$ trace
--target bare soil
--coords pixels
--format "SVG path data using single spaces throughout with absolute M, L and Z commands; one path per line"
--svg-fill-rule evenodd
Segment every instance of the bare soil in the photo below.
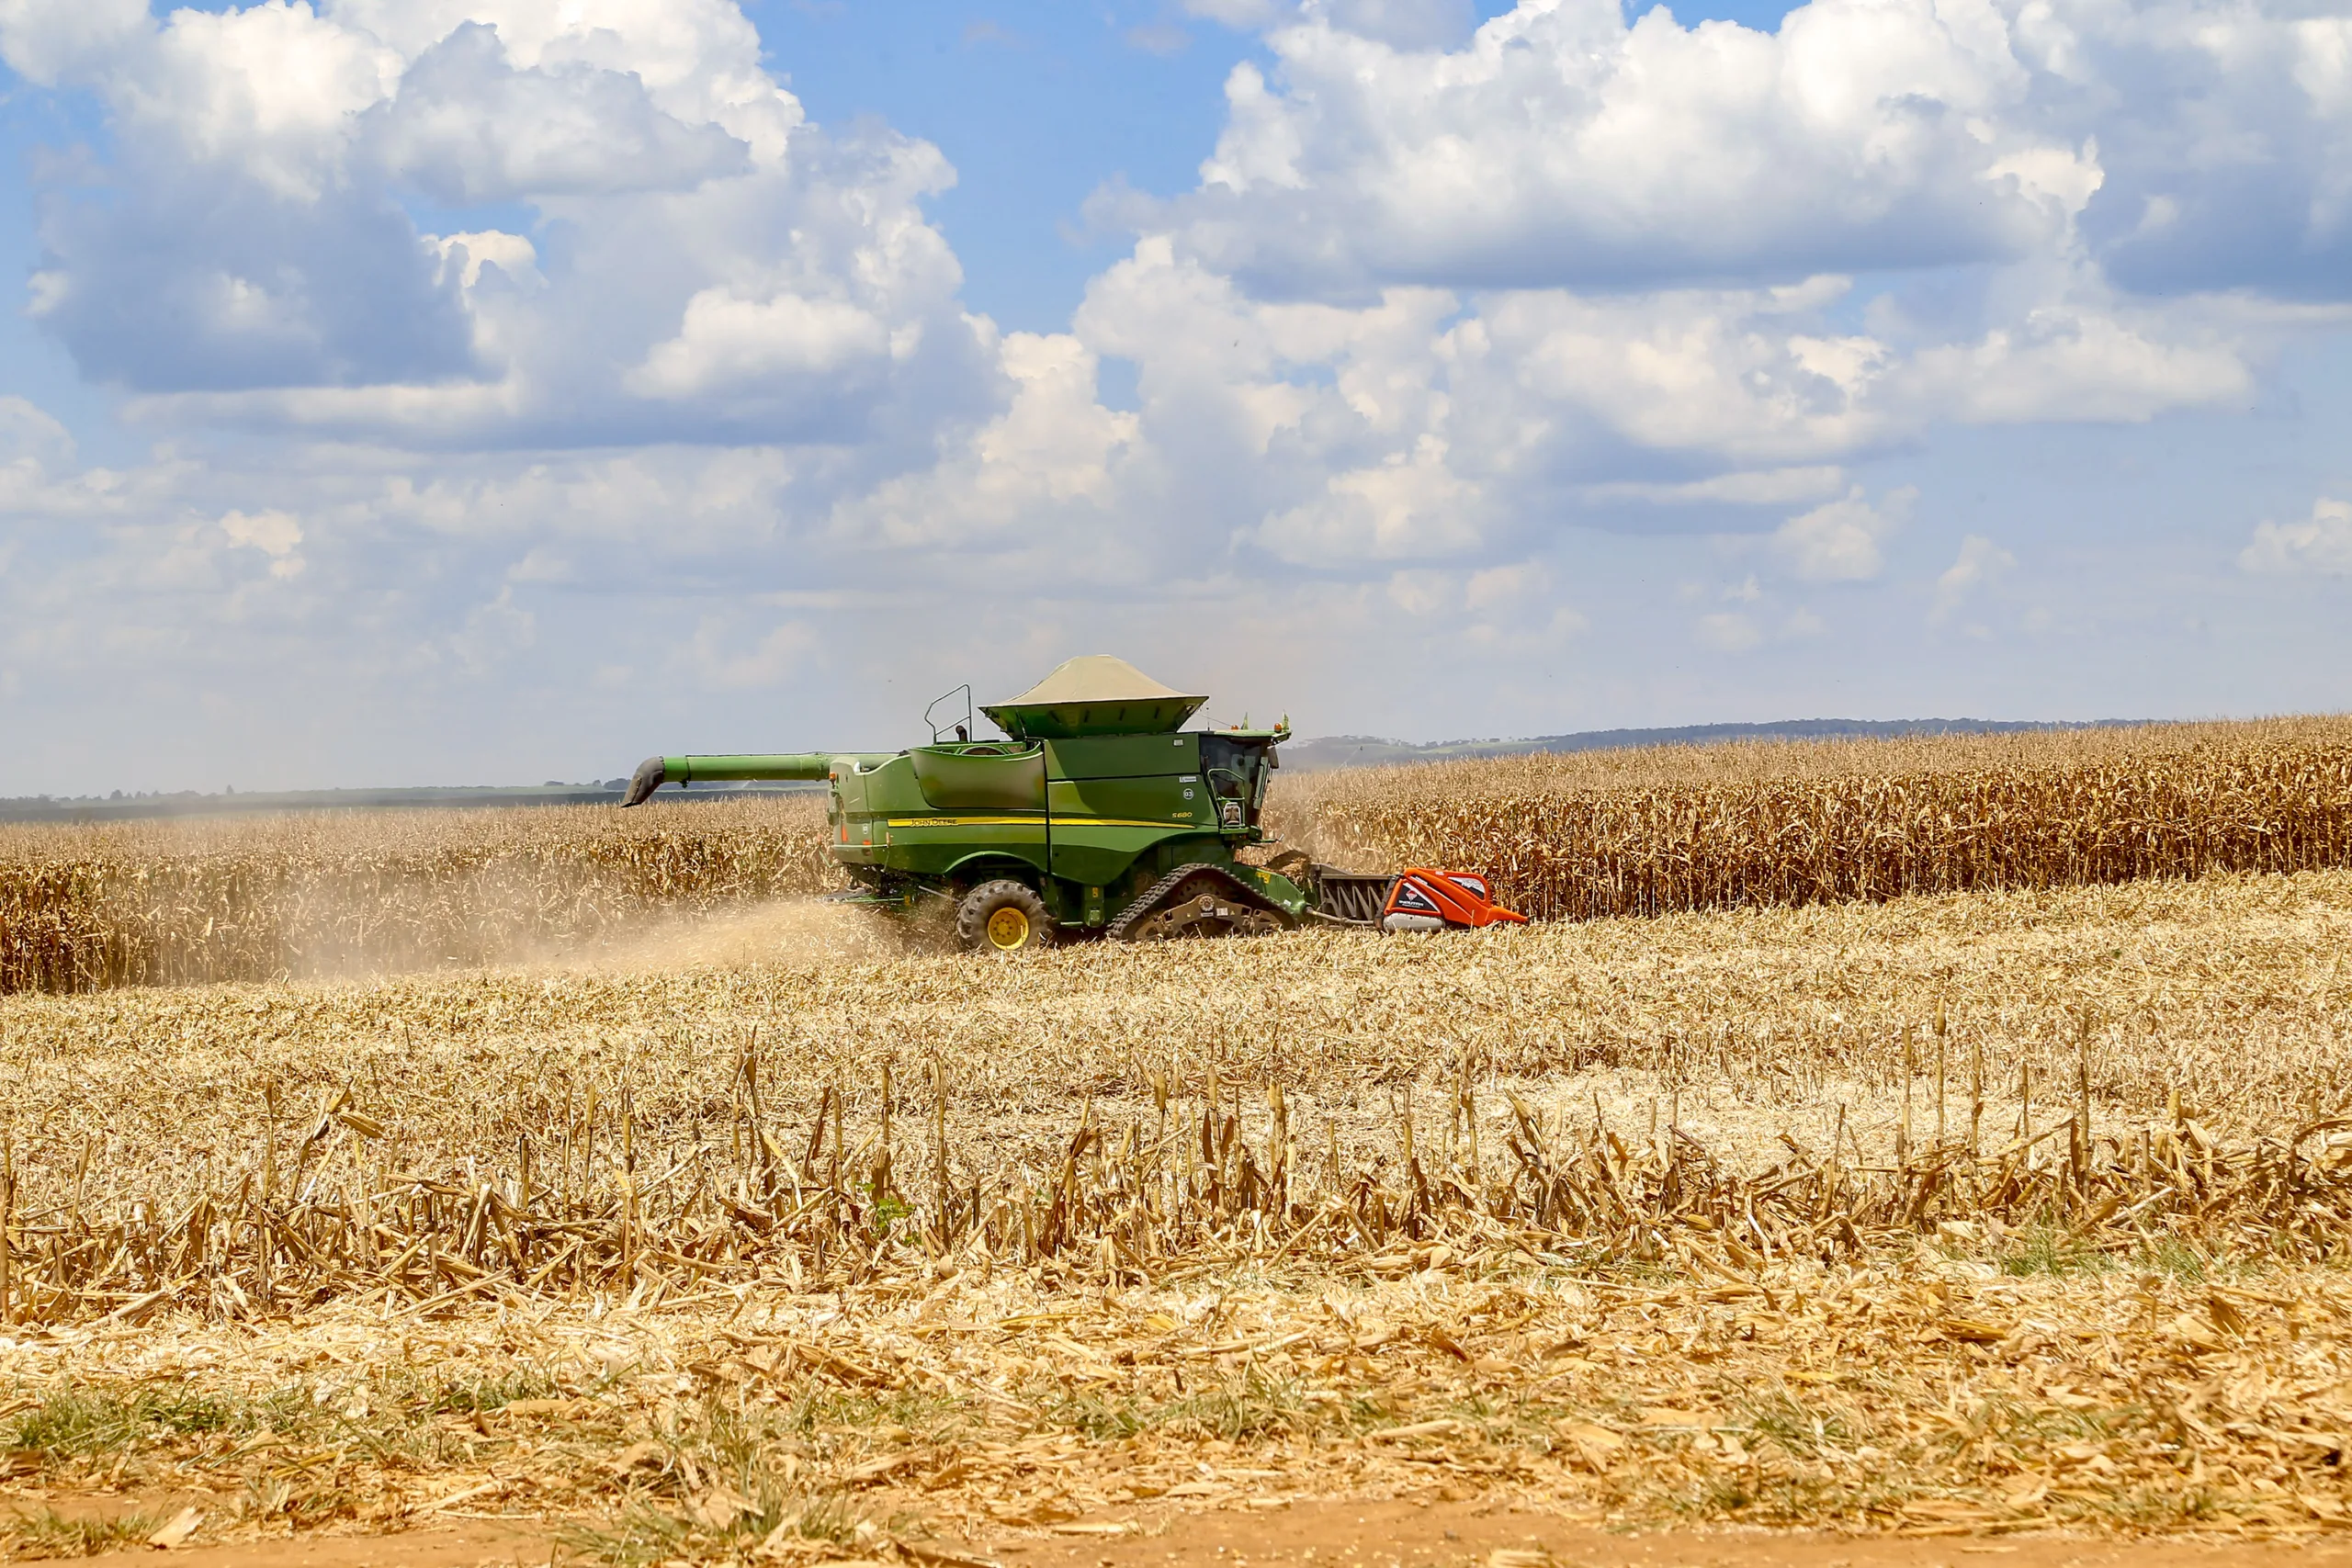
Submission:
M 2290 1536 L 2152 1540 L 2041 1534 L 1998 1537 L 1979 1533 L 1920 1537 L 1727 1529 L 1642 1531 L 1603 1529 L 1526 1505 L 1339 1499 L 1298 1503 L 1277 1509 L 1127 1512 L 1063 1526 L 1060 1532 L 938 1546 L 966 1562 L 1015 1568 L 2251 1568 L 2292 1555 L 2299 1568 L 2346 1568 L 2352 1548 L 2335 1539 L 2308 1542 Z M 144 1548 L 83 1559 L 93 1564 L 137 1562 L 181 1568 L 503 1568 L 564 1562 L 571 1555 L 537 1529 L 469 1521 L 447 1528 L 379 1536 L 328 1536 L 205 1545 L 199 1539 L 166 1554 Z
M 1163 1514 L 1130 1536 L 999 1543 L 988 1555 L 1022 1568 L 1258 1568 L 1279 1563 L 1316 1568 L 1438 1568 L 1473 1562 L 1496 1568 L 1534 1568 L 1536 1558 L 1498 1554 L 1537 1553 L 1566 1568 L 2236 1568 L 2300 1551 L 2299 1566 L 2332 1568 L 2352 1560 L 2352 1547 L 2338 1543 L 2305 1548 L 2278 1540 L 2137 1540 L 2062 1535 L 1914 1537 L 1728 1529 L 1641 1531 L 1604 1529 L 1522 1504 L 1331 1500 L 1299 1503 L 1278 1510 Z

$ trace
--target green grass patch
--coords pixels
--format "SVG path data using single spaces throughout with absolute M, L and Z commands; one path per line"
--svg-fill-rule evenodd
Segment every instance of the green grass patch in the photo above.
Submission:
M 706 1398 L 674 1435 L 660 1438 L 669 1454 L 660 1468 L 640 1476 L 629 1504 L 608 1524 L 573 1526 L 559 1533 L 563 1542 L 581 1554 L 619 1568 L 638 1568 L 670 1561 L 740 1560 L 772 1535 L 845 1548 L 856 1540 L 863 1519 L 849 1498 L 786 1477 L 777 1460 L 797 1423 L 773 1407 L 736 1407 Z
M 2068 1276 L 2111 1272 L 2121 1266 L 2120 1258 L 2065 1229 L 2049 1225 L 2037 1225 L 2010 1231 L 1994 1262 L 2002 1272 L 2012 1277 Z
M 1196 1383 L 1171 1397 L 1161 1398 L 1100 1388 L 1057 1388 L 1037 1403 L 1041 1425 L 1076 1432 L 1099 1441 L 1120 1441 L 1148 1432 L 1181 1439 L 1242 1442 L 1333 1430 L 1365 1431 L 1396 1422 L 1385 1404 L 1370 1398 L 1328 1393 L 1250 1367 L 1214 1383 Z
M 583 1556 L 621 1568 L 646 1568 L 671 1561 L 738 1560 L 781 1530 L 784 1537 L 840 1548 L 854 1541 L 860 1520 L 847 1501 L 838 1496 L 812 1496 L 778 1486 L 762 1486 L 756 1495 L 742 1495 L 751 1507 L 728 1517 L 703 1509 L 643 1503 L 631 1506 L 608 1526 L 571 1526 L 557 1532 L 561 1543 Z
M 772 1407 L 763 1421 L 777 1430 L 805 1435 L 830 1428 L 867 1429 L 894 1426 L 928 1433 L 943 1427 L 961 1427 L 966 1418 L 958 1401 L 932 1388 L 911 1387 L 871 1393 L 811 1382 L 783 1404 Z M 707 1407 L 715 1413 L 727 1407 L 712 1401 Z
M 38 1404 L 0 1424 L 0 1447 L 35 1452 L 55 1459 L 91 1458 L 153 1441 L 237 1429 L 243 1425 L 240 1412 L 229 1403 L 209 1395 L 150 1389 L 126 1394 L 107 1391 L 73 1389 L 52 1392 Z
M 1819 1460 L 1835 1453 L 1850 1452 L 1867 1439 L 1850 1422 L 1848 1414 L 1833 1406 L 1806 1404 L 1783 1387 L 1743 1401 L 1736 1408 L 1737 1425 L 1748 1428 L 1759 1438 L 1770 1441 L 1790 1456 L 1804 1460 Z
M 2188 1244 L 2175 1237 L 2162 1236 L 2143 1241 L 2132 1254 L 2133 1263 L 2143 1269 L 2167 1276 L 2184 1284 L 2199 1285 L 2209 1282 L 2213 1271 L 2207 1258 Z
M 537 1371 L 517 1371 L 474 1382 L 445 1380 L 423 1393 L 426 1410 L 433 1415 L 469 1415 L 492 1413 L 517 1400 L 556 1397 L 562 1392 L 552 1378 Z
M 109 1517 L 73 1517 L 45 1507 L 26 1514 L 0 1515 L 0 1544 L 10 1557 L 39 1558 L 66 1558 L 93 1556 L 141 1546 L 161 1522 L 147 1514 L 136 1512 Z

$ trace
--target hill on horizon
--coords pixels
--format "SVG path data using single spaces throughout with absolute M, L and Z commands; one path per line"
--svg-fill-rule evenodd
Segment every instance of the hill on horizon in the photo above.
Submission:
M 1927 718 L 1908 720 L 1810 719 L 1598 730 L 1542 737 L 1414 742 L 1353 734 L 1294 740 L 1282 747 L 1283 767 L 1301 771 L 1722 741 L 1862 739 L 2110 728 L 2150 722 L 2146 720 L 2036 721 Z M 602 804 L 617 801 L 628 781 L 619 778 L 568 784 L 552 782 L 537 786 L 416 786 L 273 792 L 178 793 L 105 796 L 0 798 L 0 822 L 99 822 L 162 817 L 239 816 L 297 811 Z M 663 795 L 663 799 L 707 801 L 754 794 L 799 794 L 819 786 L 785 784 L 711 786 Z

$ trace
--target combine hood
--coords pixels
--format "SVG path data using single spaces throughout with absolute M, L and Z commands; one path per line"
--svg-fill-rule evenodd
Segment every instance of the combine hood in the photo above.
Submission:
M 981 711 L 1006 734 L 1017 739 L 1071 738 L 1102 735 L 1161 733 L 1178 729 L 1206 700 L 1205 696 L 1182 694 L 1149 678 L 1121 659 L 1096 654 L 1067 660 L 1030 690 L 1004 703 L 985 706 Z

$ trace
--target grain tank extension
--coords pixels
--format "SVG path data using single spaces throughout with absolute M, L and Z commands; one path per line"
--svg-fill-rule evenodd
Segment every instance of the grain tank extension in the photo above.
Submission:
M 960 694 L 962 718 L 927 744 L 888 754 L 791 754 L 653 757 L 638 768 L 623 806 L 638 806 L 663 784 L 797 779 L 829 784 L 827 827 L 833 856 L 858 886 L 842 898 L 909 914 L 926 906 L 952 911 L 964 945 L 1006 951 L 1089 936 L 1127 941 L 1272 933 L 1309 920 L 1402 931 L 1480 926 L 1524 919 L 1493 905 L 1483 879 L 1463 873 L 1352 874 L 1312 863 L 1295 850 L 1267 857 L 1240 852 L 1269 842 L 1259 816 L 1287 728 L 1183 730 L 1205 698 L 1168 689 L 1115 657 L 1069 659 L 1026 694 L 981 710 L 1006 739 L 973 739 L 967 688 Z

